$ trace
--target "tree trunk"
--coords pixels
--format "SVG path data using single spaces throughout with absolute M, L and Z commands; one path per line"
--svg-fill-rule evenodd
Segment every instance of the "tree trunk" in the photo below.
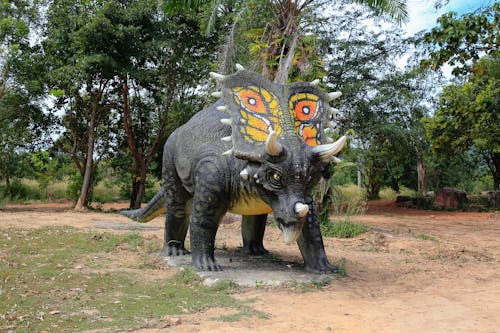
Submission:
M 10 196 L 11 198 L 12 196 L 12 192 L 10 178 L 7 174 L 5 177 L 5 187 L 6 185 L 5 190 L 6 194 Z
M 366 189 L 367 193 L 367 199 L 370 200 L 375 200 L 379 198 L 379 194 L 381 186 L 381 182 L 383 170 L 381 166 L 374 165 L 369 168 L 366 168 L 368 184 Z
M 130 209 L 136 209 L 140 207 L 145 191 L 145 185 L 147 170 L 149 162 L 141 153 L 135 142 L 131 124 L 131 118 L 129 101 L 128 96 L 129 92 L 128 85 L 128 78 L 126 77 L 122 79 L 123 118 L 123 122 L 126 135 L 126 140 L 134 161 L 133 163 L 132 178 L 132 193 L 130 203 Z M 153 146 L 152 150 L 156 150 L 156 142 Z
M 500 190 L 500 153 L 494 153 L 492 154 L 493 162 L 493 168 L 492 172 L 494 184 L 493 190 Z
M 135 169 L 132 175 L 132 191 L 130 205 L 130 209 L 135 209 L 140 208 L 145 192 L 145 187 L 147 168 L 145 163 L 134 168 Z
M 74 209 L 78 211 L 83 210 L 87 207 L 89 198 L 89 194 L 91 189 L 92 176 L 93 168 L 93 159 L 95 139 L 95 129 L 98 103 L 97 100 L 94 104 L 91 115 L 89 126 L 87 148 L 87 153 L 83 179 L 80 195 Z
M 299 31 L 296 29 L 291 37 L 291 43 L 290 43 L 287 55 L 282 55 L 280 58 L 278 70 L 274 79 L 274 82 L 280 84 L 286 84 L 288 80 L 289 76 L 290 69 L 292 65 L 293 58 L 295 53 L 295 49 L 297 48 L 299 37 Z
M 423 195 L 427 192 L 426 182 L 425 173 L 425 167 L 423 161 L 423 153 L 420 147 L 417 151 L 416 155 L 417 165 L 417 173 L 418 179 L 417 177 L 418 188 L 418 192 Z

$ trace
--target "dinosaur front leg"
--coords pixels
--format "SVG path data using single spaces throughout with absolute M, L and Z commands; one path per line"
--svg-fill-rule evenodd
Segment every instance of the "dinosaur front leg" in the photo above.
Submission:
M 267 218 L 267 214 L 262 215 L 250 216 L 242 215 L 242 225 L 241 230 L 243 241 L 243 249 L 246 254 L 255 255 L 263 255 L 269 252 L 264 248 L 263 243 L 264 234 L 266 226 Z
M 317 273 L 335 273 L 339 270 L 329 262 L 324 249 L 324 245 L 320 229 L 319 221 L 315 209 L 311 209 L 306 218 L 306 223 L 305 223 L 301 234 L 297 241 L 299 248 L 304 260 L 306 270 Z
M 190 221 L 190 240 L 193 266 L 200 270 L 218 271 L 222 269 L 216 262 L 214 257 L 215 239 L 216 233 L 221 219 L 227 210 L 229 201 L 223 189 L 225 178 L 218 168 L 218 163 L 211 161 L 207 161 L 199 164 L 195 178 L 195 191 L 193 199 L 191 216 Z

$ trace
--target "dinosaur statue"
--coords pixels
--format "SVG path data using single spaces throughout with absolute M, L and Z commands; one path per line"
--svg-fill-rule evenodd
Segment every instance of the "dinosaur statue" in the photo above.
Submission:
M 163 249 L 159 255 L 168 256 L 184 255 L 189 253 L 183 244 L 189 228 L 193 267 L 199 270 L 221 270 L 214 257 L 215 236 L 221 219 L 227 211 L 242 215 L 243 248 L 248 254 L 259 255 L 268 253 L 262 244 L 267 215 L 272 212 L 286 244 L 296 241 L 304 260 L 306 270 L 316 272 L 333 272 L 337 269 L 329 263 L 325 252 L 316 210 L 313 203 L 312 192 L 324 172 L 333 163 L 340 160 L 335 156 L 345 144 L 345 136 L 334 142 L 323 133 L 331 129 L 329 121 L 337 111 L 329 106 L 329 101 L 340 96 L 340 92 L 326 93 L 317 87 L 318 81 L 279 85 L 238 65 L 237 72 L 230 75 L 211 73 L 223 90 L 212 95 L 221 98 L 217 102 L 194 116 L 171 135 L 164 146 L 162 188 L 146 206 L 140 209 L 124 211 L 123 214 L 139 222 L 146 222 L 161 214 L 166 213 Z

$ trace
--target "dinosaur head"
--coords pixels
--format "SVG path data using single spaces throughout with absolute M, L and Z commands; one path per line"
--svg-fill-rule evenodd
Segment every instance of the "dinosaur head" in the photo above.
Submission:
M 271 209 L 286 243 L 291 243 L 299 237 L 308 215 L 313 213 L 312 191 L 326 168 L 333 162 L 339 161 L 335 156 L 344 146 L 346 138 L 342 137 L 334 143 L 328 143 L 327 137 L 322 135 L 327 130 L 332 130 L 330 120 L 337 110 L 330 108 L 328 102 L 332 99 L 338 97 L 340 93 L 326 93 L 317 87 L 317 83 L 298 83 L 290 85 L 278 85 L 257 74 L 246 70 L 239 66 L 236 74 L 228 75 L 211 74 L 222 85 L 222 91 L 216 95 L 222 97 L 225 105 L 217 108 L 230 114 L 222 122 L 232 127 L 232 135 L 221 139 L 233 145 L 224 155 L 248 161 L 246 167 L 240 171 L 240 176 L 254 188 L 258 195 Z
M 345 136 L 333 144 L 311 147 L 302 142 L 297 142 L 297 146 L 290 147 L 278 142 L 268 145 L 270 150 L 260 162 L 255 161 L 249 162 L 240 174 L 247 181 L 254 185 L 260 197 L 272 210 L 277 224 L 283 235 L 284 241 L 288 244 L 294 242 L 299 236 L 303 226 L 307 219 L 308 214 L 313 213 L 313 206 L 312 191 L 317 184 L 326 168 L 330 165 L 332 156 L 339 152 L 345 143 Z M 280 150 L 279 156 L 272 154 Z

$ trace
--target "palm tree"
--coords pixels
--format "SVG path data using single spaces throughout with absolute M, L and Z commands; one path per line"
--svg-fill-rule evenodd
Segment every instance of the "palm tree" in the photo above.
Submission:
M 288 79 L 289 74 L 292 64 L 302 32 L 302 25 L 305 12 L 316 6 L 320 6 L 330 3 L 333 5 L 337 1 L 311 0 L 262 0 L 262 2 L 274 16 L 271 22 L 267 22 L 266 37 L 269 46 L 264 60 L 275 59 L 279 59 L 278 63 L 270 66 L 263 66 L 264 70 L 263 73 L 278 83 L 285 83 Z M 387 15 L 401 23 L 407 20 L 406 0 L 351 0 L 351 2 L 366 5 L 377 14 L 382 15 Z M 234 4 L 234 1 L 228 0 L 165 0 L 166 8 L 175 10 L 191 8 L 192 9 L 208 8 L 208 22 L 207 29 L 212 29 L 215 16 L 220 8 L 226 3 Z M 244 10 L 249 1 L 245 1 L 240 5 Z M 270 43 L 279 39 L 280 43 Z M 225 55 L 226 61 L 229 56 Z

